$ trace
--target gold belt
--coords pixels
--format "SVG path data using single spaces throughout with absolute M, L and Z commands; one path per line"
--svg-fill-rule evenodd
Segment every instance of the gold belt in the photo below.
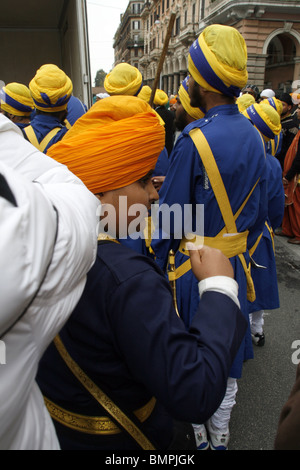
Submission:
M 108 417 L 95 417 L 82 415 L 68 411 L 57 405 L 47 398 L 44 397 L 45 404 L 52 418 L 62 424 L 70 428 L 83 433 L 102 435 L 107 435 L 120 433 L 121 429 Z M 151 415 L 156 403 L 155 397 L 152 397 L 148 403 L 134 412 L 135 416 L 139 419 L 140 422 L 144 422 Z

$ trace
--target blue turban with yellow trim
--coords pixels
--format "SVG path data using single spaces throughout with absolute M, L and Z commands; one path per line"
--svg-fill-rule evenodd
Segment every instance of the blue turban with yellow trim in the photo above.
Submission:
M 30 116 L 30 115 L 34 109 L 34 105 L 29 88 L 23 84 L 12 82 L 3 87 L 0 91 L 1 107 L 2 110 L 15 116 Z
M 35 76 L 29 84 L 29 88 L 36 107 L 38 109 L 45 112 L 58 112 L 66 109 L 73 90 L 72 80 L 58 67 L 52 64 L 45 64 L 37 71 Z
M 277 111 L 273 107 L 268 104 L 262 102 L 258 104 L 256 103 L 246 109 L 243 114 L 249 119 L 260 132 L 264 138 L 265 142 L 271 139 L 274 139 L 275 135 L 279 135 L 281 128 L 281 124 L 280 117 Z
M 236 103 L 238 106 L 239 110 L 241 113 L 247 109 L 250 106 L 255 103 L 255 98 L 250 94 L 243 94 L 237 98 Z
M 141 90 L 143 85 L 142 82 L 142 76 L 139 70 L 135 67 L 127 63 L 120 63 L 113 68 L 111 72 L 106 75 L 104 82 L 104 87 L 106 91 L 110 96 L 121 95 L 133 96 L 137 96 Z
M 197 120 L 203 118 L 204 114 L 205 114 L 201 109 L 196 107 L 192 107 L 190 104 L 190 99 L 188 91 L 188 77 L 186 77 L 181 84 L 178 93 L 180 101 L 183 107 L 189 116 L 190 115 L 193 119 Z
M 216 92 L 231 97 L 238 97 L 242 88 L 246 85 L 248 77 L 247 66 L 247 50 L 245 41 L 239 32 L 234 28 L 229 26 L 216 24 L 208 26 L 204 30 L 191 46 L 189 51 L 188 62 L 189 72 L 195 81 L 201 86 L 209 91 Z
M 262 100 L 260 104 L 263 103 L 271 105 L 279 114 L 280 115 L 282 114 L 283 106 L 281 101 L 275 97 L 271 97 L 273 98 L 270 98 Z

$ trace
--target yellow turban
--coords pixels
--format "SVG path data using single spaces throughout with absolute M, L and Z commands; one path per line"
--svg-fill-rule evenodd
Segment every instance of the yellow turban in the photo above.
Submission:
M 193 118 L 196 120 L 203 118 L 204 114 L 204 113 L 200 108 L 192 107 L 190 104 L 190 98 L 188 92 L 188 87 L 187 83 L 188 81 L 188 77 L 186 77 L 184 81 L 181 83 L 178 94 L 179 94 L 179 98 L 183 107 L 187 113 L 188 114 Z
M 189 50 L 188 63 L 189 71 L 194 80 L 205 89 L 232 97 L 234 96 L 238 97 L 242 88 L 246 85 L 248 76 L 247 69 L 247 51 L 246 44 L 242 36 L 235 28 L 228 26 L 215 24 L 206 27 L 197 40 L 195 40 Z
M 69 100 L 73 90 L 72 80 L 59 68 L 55 65 L 51 64 L 45 64 L 36 73 L 35 77 L 30 82 L 29 86 L 36 108 L 45 112 L 58 112 L 66 109 Z
M 137 96 L 139 98 L 149 103 L 152 91 L 150 87 L 148 85 L 144 85 L 141 90 Z
M 271 105 L 281 116 L 283 108 L 282 102 L 278 99 L 274 97 L 272 98 L 270 98 L 262 100 L 260 104 L 262 104 L 262 103 Z
M 114 67 L 112 71 L 106 75 L 104 82 L 104 87 L 106 91 L 110 96 L 121 95 L 137 96 L 141 90 L 142 86 L 142 76 L 139 70 L 127 63 L 120 63 Z
M 169 100 L 168 97 L 168 96 L 163 90 L 157 89 L 155 93 L 154 99 L 153 101 L 154 105 L 161 106 L 163 106 L 167 104 Z
M 271 106 L 262 102 L 258 104 L 256 103 L 252 105 L 243 113 L 247 118 L 251 120 L 254 125 L 260 132 L 263 136 L 266 142 L 267 140 L 274 139 L 275 135 L 279 135 L 281 130 L 281 124 L 280 117 L 277 111 Z
M 149 86 L 145 85 L 146 86 L 143 86 L 137 97 L 143 100 L 148 103 L 149 103 L 152 92 L 151 88 Z M 161 125 L 165 126 L 165 123 L 159 114 L 155 112 L 159 120 L 160 120 Z
M 19 83 L 13 82 L 3 87 L 0 91 L 1 105 L 1 109 L 7 112 L 16 116 L 30 116 L 30 115 L 34 109 L 34 104 L 28 87 L 24 85 Z
M 165 131 L 152 108 L 146 102 L 135 97 L 127 96 L 117 96 L 106 98 L 95 103 L 86 114 L 79 118 L 62 140 L 50 148 L 47 155 L 66 166 L 85 183 L 89 190 L 95 194 L 124 187 L 144 177 L 150 170 L 154 168 L 158 157 L 165 145 Z
M 238 106 L 239 110 L 241 113 L 247 109 L 250 106 L 255 103 L 255 98 L 250 94 L 244 94 L 237 98 L 236 103 Z

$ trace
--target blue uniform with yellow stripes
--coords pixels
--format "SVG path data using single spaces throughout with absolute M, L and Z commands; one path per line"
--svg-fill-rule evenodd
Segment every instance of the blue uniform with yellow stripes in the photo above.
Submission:
M 34 145 L 33 141 L 29 140 L 26 133 L 31 125 L 34 132 L 36 139 L 40 145 L 43 140 L 52 130 L 57 129 L 57 131 L 55 134 L 47 144 L 45 148 L 41 149 L 42 153 L 47 153 L 48 148 L 49 148 L 55 143 L 61 140 L 68 130 L 67 128 L 57 117 L 50 113 L 46 114 L 35 114 L 29 126 L 26 127 L 23 131 L 25 138 L 30 141 Z
M 140 426 L 157 449 L 167 449 L 172 438 L 172 418 L 186 422 L 204 421 L 217 409 L 225 393 L 229 369 L 246 329 L 246 322 L 238 307 L 228 296 L 217 292 L 207 292 L 203 294 L 198 311 L 191 324 L 190 335 L 174 310 L 172 294 L 169 283 L 154 261 L 120 244 L 110 241 L 99 241 L 96 262 L 88 274 L 86 286 L 82 296 L 72 315 L 60 333 L 61 338 L 70 355 L 89 377 L 123 409 L 129 412 L 142 409 L 147 410 Z M 101 419 L 102 426 L 98 432 L 83 432 L 79 431 L 80 417 L 108 417 L 107 413 L 102 407 L 77 380 L 61 358 L 55 346 L 51 343 L 40 363 L 37 380 L 44 396 L 60 408 L 59 419 L 68 416 L 67 425 L 54 418 L 54 422 L 62 449 L 139 449 L 138 445 L 124 432 L 117 432 L 113 424 Z M 153 396 L 156 402 L 153 408 Z M 89 419 L 87 426 L 93 421 Z
M 255 250 L 252 256 L 256 263 L 264 268 L 252 269 L 252 276 L 256 293 L 256 298 L 254 302 L 249 302 L 249 311 L 250 313 L 262 310 L 270 310 L 279 308 L 280 304 L 278 288 L 277 273 L 275 254 L 274 242 L 273 238 L 275 229 L 281 225 L 283 219 L 285 198 L 282 182 L 282 171 L 281 166 L 277 158 L 267 152 L 266 157 L 268 192 L 268 218 L 265 224 L 262 237 Z
M 239 113 L 237 105 L 215 106 L 207 112 L 204 118 L 189 124 L 180 135 L 170 157 L 170 166 L 160 193 L 160 205 L 166 204 L 170 206 L 179 204 L 184 215 L 184 205 L 189 204 L 192 208 L 193 231 L 196 225 L 196 209 L 198 204 L 204 205 L 204 237 L 214 237 L 224 228 L 224 221 L 201 158 L 189 134 L 191 130 L 198 127 L 204 134 L 211 149 L 223 181 L 233 213 L 237 212 L 251 192 L 249 199 L 236 221 L 238 233 L 249 230 L 247 246 L 252 247 L 263 230 L 267 214 L 267 197 L 266 164 L 264 145 L 258 132 L 248 120 Z M 198 299 L 196 280 L 190 270 L 177 280 L 177 297 L 181 315 L 186 325 L 190 325 L 196 311 Z M 172 224 L 169 238 L 165 238 L 161 226 L 154 234 L 151 246 L 156 256 L 156 261 L 164 271 L 168 261 L 168 254 L 171 249 L 176 252 L 176 267 L 180 266 L 189 257 L 177 251 L 180 244 L 180 229 L 177 234 Z M 245 273 L 239 258 L 235 256 L 230 258 L 235 272 L 235 278 L 239 285 L 239 297 L 242 312 L 248 320 L 247 286 Z M 241 374 L 243 361 L 253 357 L 250 326 L 230 373 L 230 377 L 239 378 Z M 247 265 L 249 265 L 249 254 L 246 250 L 245 257 Z

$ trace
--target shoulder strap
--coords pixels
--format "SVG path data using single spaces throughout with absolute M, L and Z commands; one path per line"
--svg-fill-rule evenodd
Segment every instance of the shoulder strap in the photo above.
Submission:
M 198 128 L 193 128 L 189 134 L 193 141 L 198 151 L 205 168 L 222 215 L 228 233 L 236 233 L 237 231 L 235 220 L 230 203 L 223 181 L 214 157 L 207 141 L 202 131 Z
M 154 446 L 131 419 L 127 417 L 125 413 L 113 403 L 111 399 L 91 380 L 69 354 L 64 345 L 59 335 L 54 338 L 54 343 L 59 353 L 71 371 L 83 386 L 110 415 L 126 432 L 130 434 L 143 450 L 155 450 Z
M 68 128 L 66 129 L 70 129 L 72 126 L 68 120 L 66 119 L 65 118 L 64 125 Z
M 235 219 L 225 187 L 216 162 L 209 145 L 202 131 L 198 128 L 193 128 L 189 134 L 193 141 L 197 149 L 205 168 L 222 215 L 227 233 L 237 233 L 237 229 Z M 247 296 L 249 301 L 254 301 L 256 296 L 254 285 L 250 272 L 251 266 L 247 266 L 245 258 L 241 253 L 238 256 L 245 272 L 247 283 Z M 257 181 L 255 185 L 256 187 Z
M 32 126 L 30 125 L 23 129 L 23 130 L 29 142 L 37 148 L 39 148 L 39 143 L 38 141 L 35 133 Z
M 32 126 L 27 126 L 24 130 L 25 133 L 28 139 L 31 143 L 33 145 L 39 150 L 43 153 L 45 149 L 49 143 L 61 129 L 60 127 L 56 127 L 49 132 L 40 143 L 39 143 L 35 133 Z

